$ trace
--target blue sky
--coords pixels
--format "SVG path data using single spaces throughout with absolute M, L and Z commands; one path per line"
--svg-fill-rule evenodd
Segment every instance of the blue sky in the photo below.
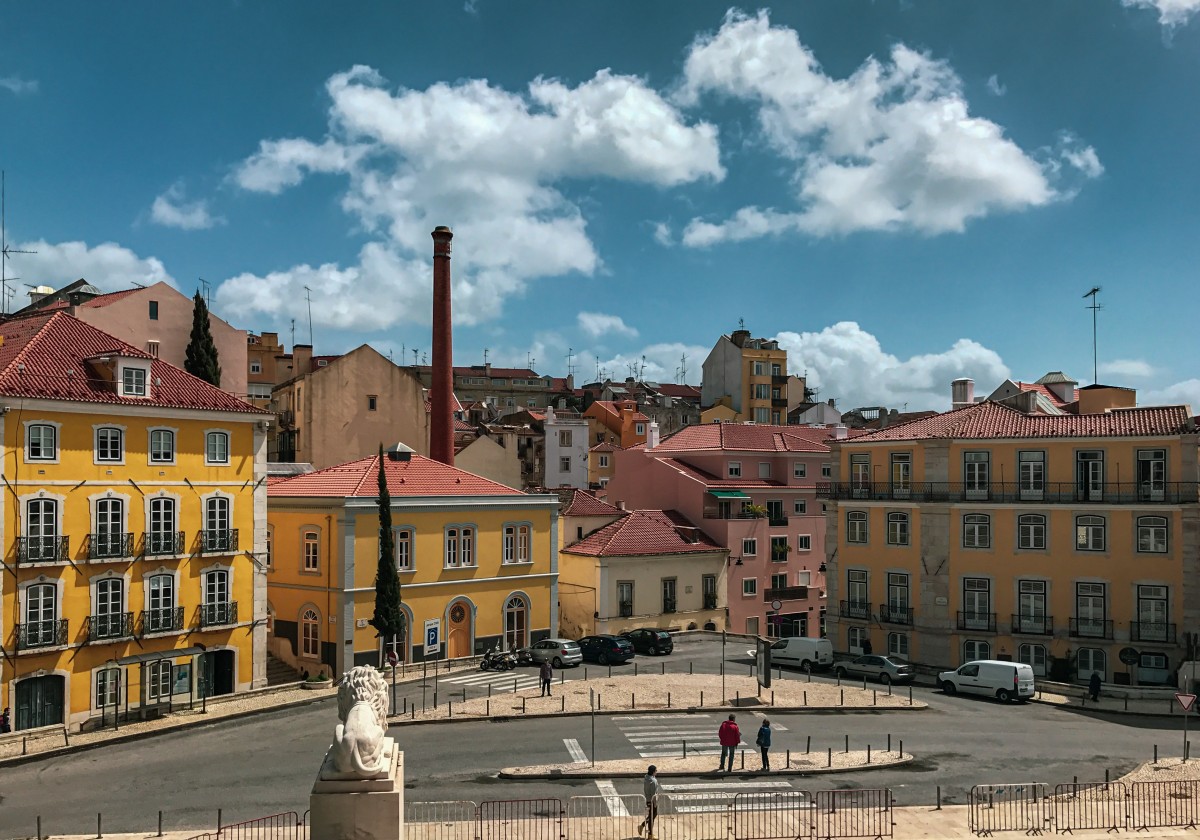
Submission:
M 60 286 L 81 276 L 108 290 L 165 278 L 190 294 L 204 277 L 218 313 L 238 327 L 309 336 L 304 286 L 311 287 L 316 352 L 340 352 L 366 341 L 397 358 L 429 350 L 431 228 L 455 228 L 455 362 L 524 365 L 561 376 L 571 353 L 578 381 L 643 366 L 645 378 L 676 382 L 683 357 L 692 383 L 716 337 L 739 324 L 788 346 L 791 366 L 840 404 L 947 408 L 950 380 L 966 375 L 987 391 L 1006 376 L 1031 380 L 1055 368 L 1091 382 L 1091 317 L 1082 293 L 1100 285 L 1100 381 L 1137 388 L 1142 402 L 1200 402 L 1194 358 L 1200 123 L 1200 0 L 793 1 L 771 8 L 704 2 L 473 2 L 336 4 L 314 2 L 157 4 L 12 2 L 0 6 L 0 166 L 7 171 L 9 243 L 39 253 L 10 259 L 19 300 L 27 283 Z

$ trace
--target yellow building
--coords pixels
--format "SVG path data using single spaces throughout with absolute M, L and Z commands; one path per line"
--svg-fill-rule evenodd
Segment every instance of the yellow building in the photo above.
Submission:
M 736 412 L 733 420 L 778 425 L 787 424 L 789 379 L 787 372 L 787 352 L 773 339 L 753 338 L 748 330 L 740 329 L 720 338 L 703 363 L 702 405 L 711 407 L 724 403 Z M 713 422 L 719 415 L 707 412 L 702 417 L 702 422 Z
M 1078 403 L 1091 413 L 1026 413 L 996 402 L 982 402 L 846 440 L 835 446 L 835 481 L 817 491 L 827 501 L 827 556 L 831 637 L 838 649 L 859 652 L 868 641 L 874 653 L 890 653 L 925 664 L 947 667 L 983 657 L 1028 662 L 1039 675 L 1086 682 L 1094 671 L 1107 681 L 1149 684 L 1168 682 L 1182 660 L 1193 656 L 1200 602 L 1193 585 L 1200 565 L 1200 507 L 1197 503 L 1198 462 L 1196 425 L 1187 407 L 1123 408 L 1125 389 L 1081 388 Z
M 557 496 L 530 495 L 412 453 L 401 445 L 384 457 L 404 612 L 410 629 L 409 639 L 396 654 L 401 661 L 419 661 L 424 657 L 423 632 L 426 620 L 437 620 L 441 642 L 437 658 L 472 656 L 497 645 L 522 647 L 557 632 Z M 385 650 L 369 620 L 373 617 L 379 548 L 378 489 L 378 455 L 276 482 L 270 486 L 268 590 L 272 653 L 303 671 L 339 674 L 355 664 L 383 665 Z
M 77 728 L 116 714 L 156 714 L 208 694 L 224 694 L 265 685 L 265 630 L 253 621 L 265 609 L 266 581 L 254 558 L 266 525 L 265 440 L 268 414 L 62 312 L 12 320 L 0 325 L 0 437 L 3 441 L 3 501 L 0 505 L 5 567 L 0 577 L 0 706 L 11 706 L 15 729 L 62 723 Z

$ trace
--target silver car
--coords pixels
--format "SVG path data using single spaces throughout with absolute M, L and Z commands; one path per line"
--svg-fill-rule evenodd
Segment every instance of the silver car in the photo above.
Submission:
M 912 681 L 913 677 L 913 669 L 909 663 L 892 657 L 877 655 L 862 655 L 853 660 L 837 662 L 833 670 L 841 678 L 860 678 L 865 677 L 886 684 Z
M 538 664 L 549 661 L 553 667 L 560 668 L 568 665 L 577 666 L 583 661 L 582 650 L 576 641 L 566 639 L 552 638 L 540 641 L 526 649 L 532 662 Z

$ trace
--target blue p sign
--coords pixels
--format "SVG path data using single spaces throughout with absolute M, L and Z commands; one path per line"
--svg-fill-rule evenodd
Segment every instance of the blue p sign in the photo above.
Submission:
M 436 626 L 432 626 L 427 629 L 426 645 L 430 647 L 434 647 L 438 646 L 438 632 Z

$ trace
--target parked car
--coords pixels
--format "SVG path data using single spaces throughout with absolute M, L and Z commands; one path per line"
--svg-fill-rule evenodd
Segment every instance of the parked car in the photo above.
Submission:
M 580 639 L 578 643 L 585 661 L 594 661 L 602 665 L 625 662 L 635 657 L 635 651 L 631 641 L 621 636 L 604 634 L 589 636 Z
M 989 660 L 979 660 L 964 664 L 954 671 L 943 672 L 938 675 L 938 685 L 945 694 L 953 694 L 957 691 L 993 696 L 1002 702 L 1017 700 L 1024 701 L 1035 695 L 1035 678 L 1031 665 L 1009 661 Z
M 636 652 L 652 655 L 665 655 L 673 653 L 673 639 L 667 631 L 654 628 L 640 628 L 625 631 L 620 634 L 631 642 Z
M 831 666 L 834 660 L 831 640 L 821 638 L 799 637 L 789 637 L 778 640 L 771 645 L 770 654 L 772 667 L 783 665 L 799 667 L 806 670 L 815 670 Z M 757 649 L 749 649 L 746 654 L 752 659 L 757 658 Z
M 913 677 L 913 670 L 911 665 L 901 660 L 887 656 L 873 655 L 864 655 L 852 660 L 839 662 L 835 665 L 835 673 L 840 677 L 866 677 L 886 684 L 911 681 Z
M 579 644 L 572 640 L 557 638 L 551 638 L 542 640 L 523 650 L 534 665 L 549 661 L 553 667 L 560 668 L 568 665 L 577 666 L 584 660 Z

